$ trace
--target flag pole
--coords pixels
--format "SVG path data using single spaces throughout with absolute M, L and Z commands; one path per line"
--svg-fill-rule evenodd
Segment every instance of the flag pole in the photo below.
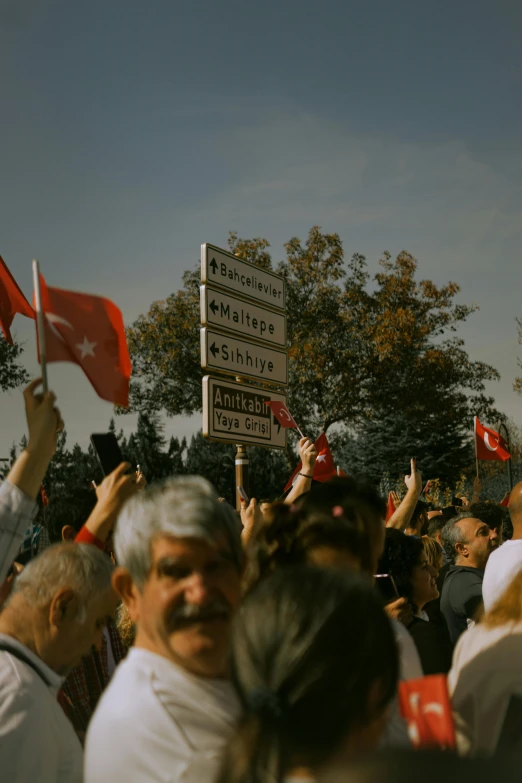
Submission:
M 35 302 L 36 319 L 38 347 L 40 358 L 43 392 L 45 395 L 48 390 L 47 364 L 45 334 L 44 317 L 41 301 L 40 276 L 39 262 L 33 258 L 32 265 Z

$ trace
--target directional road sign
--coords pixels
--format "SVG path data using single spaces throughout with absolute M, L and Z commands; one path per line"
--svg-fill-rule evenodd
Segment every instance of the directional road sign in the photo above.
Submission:
M 235 376 L 255 379 L 279 385 L 288 385 L 288 359 L 286 351 L 260 345 L 225 334 L 220 333 L 210 328 L 201 328 L 201 367 L 206 370 L 214 370 Z
M 228 291 L 238 293 L 243 297 L 247 297 L 260 303 L 267 304 L 280 311 L 285 311 L 285 283 L 282 277 L 271 272 L 260 268 L 208 243 L 201 246 L 201 266 L 202 282 L 217 286 Z
M 213 326 L 231 331 L 242 336 L 251 336 L 261 341 L 286 348 L 286 316 L 219 290 L 203 285 L 201 289 L 201 322 L 203 326 Z
M 209 439 L 240 444 L 249 444 L 282 449 L 286 446 L 286 429 L 282 428 L 268 406 L 264 404 L 266 400 L 276 400 L 286 403 L 286 395 L 263 390 L 244 384 L 230 382 L 205 375 L 203 379 L 203 435 Z

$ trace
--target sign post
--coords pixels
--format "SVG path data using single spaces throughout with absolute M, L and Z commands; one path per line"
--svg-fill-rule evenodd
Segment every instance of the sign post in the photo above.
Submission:
M 242 486 L 249 495 L 249 462 L 246 451 L 248 444 L 280 449 L 286 447 L 286 432 L 265 402 L 275 399 L 286 404 L 286 395 L 277 389 L 288 385 L 288 367 L 285 281 L 282 277 L 207 243 L 201 246 L 201 365 L 204 370 L 226 376 L 232 376 L 235 380 L 206 375 L 203 379 L 203 434 L 207 439 L 236 444 L 235 469 L 236 509 L 242 508 L 237 487 Z M 256 381 L 276 389 L 259 388 L 248 382 Z

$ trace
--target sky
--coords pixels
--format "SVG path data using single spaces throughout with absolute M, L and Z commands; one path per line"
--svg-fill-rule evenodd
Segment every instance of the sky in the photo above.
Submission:
M 461 284 L 459 301 L 481 307 L 460 330 L 471 358 L 486 361 L 500 370 L 501 382 L 487 385 L 499 408 L 522 425 L 522 400 L 512 389 L 519 353 L 515 317 L 521 317 L 522 177 L 522 4 L 517 0 L 440 0 L 436 3 L 380 0 L 283 0 L 203 2 L 199 0 L 0 0 L 0 252 L 27 296 L 31 297 L 31 259 L 37 256 L 48 284 L 110 297 L 122 310 L 127 324 L 180 286 L 183 271 L 196 266 L 203 241 L 225 247 L 229 229 L 244 237 L 267 237 L 276 261 L 284 256 L 283 244 L 295 235 L 304 239 L 312 224 L 340 234 L 347 258 L 356 251 L 365 255 L 373 274 L 383 251 L 412 253 L 419 261 L 418 277 Z M 66 423 L 70 443 L 87 444 L 89 433 L 106 430 L 113 407 L 99 399 L 78 367 L 54 364 L 48 372 Z M 25 431 L 21 394 L 0 392 L 0 458 Z M 25 344 L 24 364 L 36 374 L 34 323 L 17 315 L 13 333 Z M 167 434 L 188 435 L 201 426 L 201 416 L 168 420 Z M 135 425 L 135 416 L 116 421 L 129 433 Z

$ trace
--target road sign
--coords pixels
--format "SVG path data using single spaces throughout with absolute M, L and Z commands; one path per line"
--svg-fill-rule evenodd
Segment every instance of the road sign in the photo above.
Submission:
M 285 394 L 262 390 L 245 384 L 229 382 L 206 375 L 203 379 L 203 435 L 209 439 L 240 444 L 249 444 L 281 449 L 286 447 L 286 430 L 279 424 L 268 406 L 263 403 L 267 400 L 275 400 L 287 403 Z
M 201 275 L 202 283 L 208 283 L 226 290 L 237 293 L 263 304 L 267 304 L 280 311 L 285 311 L 285 283 L 282 277 L 271 272 L 260 268 L 225 251 L 207 243 L 201 246 Z
M 221 329 L 226 329 L 242 336 L 251 336 L 261 341 L 286 348 L 286 316 L 219 290 L 201 285 L 201 322 L 203 326 L 215 326 Z
M 255 379 L 280 385 L 288 385 L 288 359 L 286 351 L 268 347 L 240 339 L 230 335 L 220 333 L 212 329 L 201 328 L 201 367 L 206 370 L 214 370 L 235 376 Z

